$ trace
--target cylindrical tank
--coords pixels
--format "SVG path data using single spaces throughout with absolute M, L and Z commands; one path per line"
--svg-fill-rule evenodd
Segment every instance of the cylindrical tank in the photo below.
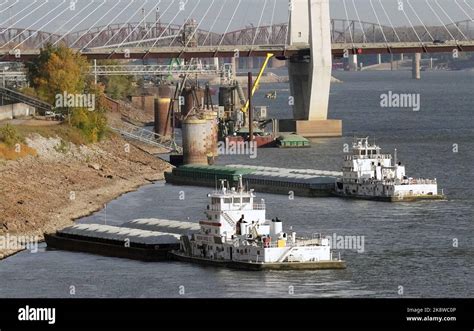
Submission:
M 182 126 L 183 160 L 184 164 L 208 164 L 208 159 L 209 147 L 211 144 L 211 140 L 212 134 L 210 125 L 208 124 L 208 120 L 203 119 L 199 119 L 195 117 L 189 117 L 183 121 Z
M 182 117 L 185 117 L 194 107 L 199 108 L 201 108 L 198 106 L 202 105 L 202 103 L 204 99 L 205 91 L 202 89 L 194 87 L 190 87 L 183 89 L 181 96 L 183 97 L 184 104 L 181 105 L 181 113 Z M 195 92 L 196 96 L 195 98 L 194 94 Z M 197 101 L 196 99 L 197 96 Z
M 211 133 L 208 149 L 208 155 L 212 158 L 216 157 L 218 154 L 218 132 L 219 128 L 218 127 L 217 112 L 213 111 L 206 111 L 203 116 L 205 120 L 206 120 L 209 127 L 209 129 Z
M 170 107 L 172 92 L 171 88 L 167 86 L 160 86 L 158 89 L 158 95 L 154 102 L 154 116 L 155 120 L 154 127 L 155 133 L 165 137 L 171 136 L 172 132 L 172 113 Z
M 282 222 L 279 220 L 278 220 L 275 219 L 271 221 L 270 228 L 270 236 L 273 238 L 277 238 L 278 236 L 282 231 Z

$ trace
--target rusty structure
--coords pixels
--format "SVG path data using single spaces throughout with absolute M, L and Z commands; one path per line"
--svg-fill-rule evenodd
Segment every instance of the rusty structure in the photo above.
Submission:
M 155 117 L 154 127 L 155 133 L 165 138 L 170 138 L 173 132 L 172 111 L 172 98 L 173 92 L 170 86 L 160 86 L 158 90 L 158 95 L 154 101 L 154 119 Z
M 75 31 L 65 35 L 43 31 L 13 27 L 0 27 L 0 49 L 13 49 L 18 46 L 19 50 L 33 50 L 43 47 L 48 43 L 62 43 L 75 49 L 89 48 L 116 48 L 117 46 L 133 48 L 162 47 L 184 47 L 246 45 L 288 45 L 288 23 L 283 23 L 257 27 L 252 26 L 228 32 L 224 34 L 199 29 L 194 20 L 190 19 L 183 25 L 174 24 L 142 22 L 117 23 Z M 387 37 L 387 42 L 413 42 L 419 40 L 411 27 L 395 27 L 369 22 L 340 19 L 331 19 L 331 36 L 333 44 L 353 42 L 358 43 L 378 43 L 385 42 L 383 35 Z M 446 28 L 438 25 L 426 27 L 434 38 L 442 40 L 449 40 L 453 37 L 459 40 L 465 39 L 461 32 L 471 40 L 474 40 L 474 23 L 470 19 L 457 22 L 446 24 Z M 423 25 L 413 27 L 421 39 L 427 42 L 431 41 Z

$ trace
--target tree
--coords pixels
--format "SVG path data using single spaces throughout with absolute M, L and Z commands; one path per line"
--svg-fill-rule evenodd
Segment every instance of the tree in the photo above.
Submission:
M 129 75 L 125 76 L 104 76 L 100 77 L 100 82 L 105 85 L 105 93 L 114 99 L 125 99 L 128 95 L 133 94 L 134 90 L 134 77 Z M 98 65 L 120 65 L 120 62 L 115 60 L 103 60 L 98 62 Z
M 54 47 L 49 45 L 42 49 L 38 58 L 27 64 L 29 81 L 31 86 L 35 88 L 39 98 L 49 103 L 54 104 L 56 95 L 65 93 L 72 94 L 83 93 L 85 86 L 85 77 L 88 72 L 88 62 L 80 54 L 62 45 Z

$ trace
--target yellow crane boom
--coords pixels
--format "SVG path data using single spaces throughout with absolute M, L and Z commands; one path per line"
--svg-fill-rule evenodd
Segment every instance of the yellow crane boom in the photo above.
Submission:
M 253 97 L 255 93 L 258 88 L 259 83 L 262 76 L 268 64 L 270 59 L 275 55 L 271 53 L 267 53 L 266 58 L 263 64 L 257 77 L 254 82 L 251 93 L 252 97 Z M 249 100 L 247 100 L 245 106 L 240 110 L 245 113 L 248 111 L 249 105 Z

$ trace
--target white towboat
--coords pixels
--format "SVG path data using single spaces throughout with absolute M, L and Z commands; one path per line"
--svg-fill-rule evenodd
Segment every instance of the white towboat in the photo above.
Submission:
M 282 222 L 278 219 L 266 220 L 264 199 L 257 203 L 254 201 L 255 197 L 253 190 L 245 191 L 240 178 L 239 187 L 230 189 L 226 185 L 227 181 L 221 180 L 221 189 L 209 194 L 210 202 L 205 213 L 208 219 L 200 222 L 200 232 L 190 235 L 181 236 L 181 246 L 179 251 L 173 251 L 172 254 L 177 260 L 222 266 L 233 268 L 253 270 L 272 269 L 345 269 L 345 262 L 338 258 L 333 260 L 329 240 L 320 236 L 305 239 L 297 237 L 295 232 L 288 234 L 283 231 Z
M 369 137 L 364 138 L 355 138 L 352 148 L 352 155 L 346 155 L 344 160 L 343 171 L 343 176 L 336 181 L 335 191 L 338 196 L 366 199 L 388 201 L 410 201 L 426 199 L 443 199 L 445 195 L 438 193 L 437 179 L 416 179 L 406 176 L 405 171 L 405 167 L 402 163 L 397 161 L 396 149 L 393 160 L 391 154 L 382 154 L 379 146 L 369 143 Z

